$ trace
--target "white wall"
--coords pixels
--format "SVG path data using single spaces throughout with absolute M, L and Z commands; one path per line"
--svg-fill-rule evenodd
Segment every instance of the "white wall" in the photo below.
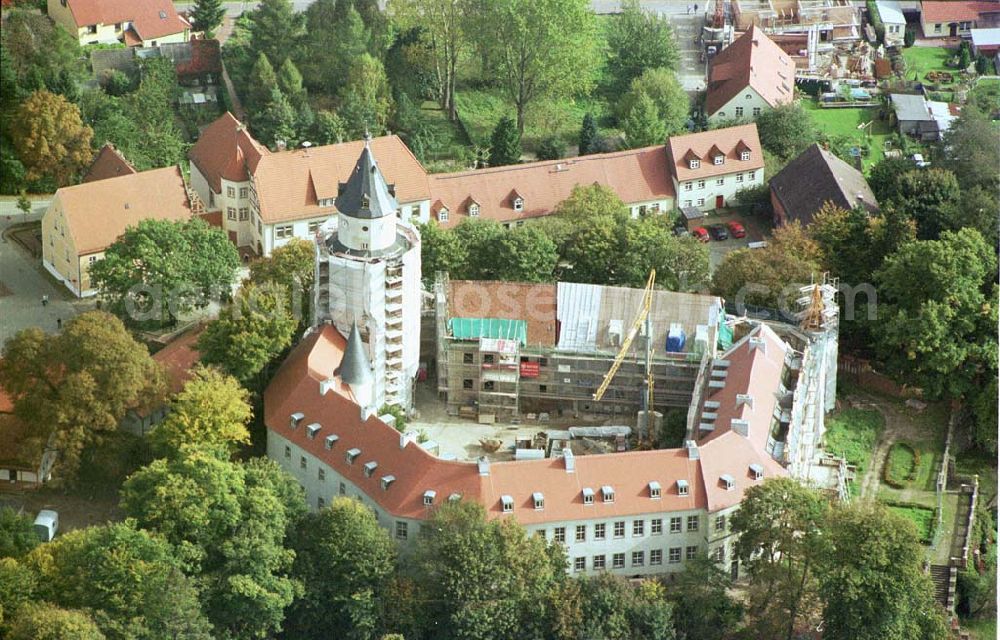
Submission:
M 755 109 L 762 111 L 772 108 L 754 89 L 748 86 L 736 96 L 713 113 L 707 115 L 710 123 L 736 118 L 752 119 L 756 115 Z
M 737 171 L 727 174 L 710 177 L 679 182 L 675 178 L 674 183 L 676 194 L 676 204 L 678 208 L 692 206 L 702 210 L 710 210 L 716 208 L 716 197 L 721 194 L 724 199 L 724 206 L 729 206 L 735 194 L 742 189 L 757 185 L 764 181 L 764 170 L 760 168 L 755 170 Z M 727 160 L 727 162 L 738 165 L 739 161 Z
M 669 198 L 632 203 L 628 204 L 632 218 L 637 218 L 643 215 L 661 215 L 673 209 L 673 200 Z M 640 212 L 644 206 L 646 212 Z M 652 210 L 657 207 L 656 211 Z

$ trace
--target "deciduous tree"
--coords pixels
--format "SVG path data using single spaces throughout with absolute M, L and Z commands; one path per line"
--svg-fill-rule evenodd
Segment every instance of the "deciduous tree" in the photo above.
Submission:
M 254 51 L 274 61 L 282 60 L 292 54 L 300 39 L 303 31 L 303 22 L 301 14 L 296 13 L 290 0 L 262 0 L 250 16 L 250 24 L 251 44 Z
M 170 456 L 177 455 L 184 446 L 193 446 L 201 449 L 213 451 L 226 459 L 240 445 L 250 444 L 250 436 L 247 426 L 252 416 L 249 394 L 235 379 L 212 368 L 197 366 L 183 388 L 171 401 L 170 412 L 154 432 L 154 438 Z
M 755 118 L 760 138 L 764 148 L 786 161 L 794 157 L 817 139 L 817 132 L 810 116 L 798 103 L 792 103 L 765 110 Z
M 41 451 L 50 438 L 59 455 L 56 476 L 70 483 L 76 477 L 81 453 L 86 447 L 100 445 L 106 433 L 115 431 L 128 411 L 148 409 L 158 404 L 164 393 L 163 372 L 142 344 L 136 342 L 117 318 L 105 312 L 93 311 L 78 315 L 64 324 L 63 332 L 49 336 L 36 327 L 20 331 L 5 344 L 0 365 L 0 384 L 11 397 L 15 413 L 30 426 L 29 440 Z
M 667 126 L 660 117 L 659 111 L 652 99 L 645 92 L 640 92 L 623 118 L 621 124 L 627 146 L 631 148 L 636 148 L 664 144 L 667 136 Z
M 687 561 L 685 569 L 669 587 L 667 596 L 674 605 L 673 612 L 678 640 L 722 640 L 730 635 L 742 619 L 742 605 L 729 595 L 732 584 L 728 574 L 705 555 Z
M 504 94 L 515 108 L 518 131 L 523 134 L 528 107 L 544 97 L 564 97 L 588 91 L 592 87 L 596 62 L 596 20 L 587 0 L 493 0 L 476 11 L 476 23 L 471 32 L 479 48 L 495 67 L 496 78 Z
M 337 636 L 352 640 L 369 640 L 380 626 L 379 611 L 395 605 L 385 599 L 395 565 L 396 548 L 386 532 L 380 527 L 370 509 L 353 499 L 338 497 L 328 507 L 306 515 L 292 533 L 291 546 L 295 553 L 293 575 L 304 585 L 304 594 L 292 607 L 286 629 L 291 637 L 305 638 Z
M 922 569 L 924 553 L 912 522 L 891 512 L 877 501 L 840 505 L 833 511 L 825 531 L 823 567 L 818 575 L 823 602 L 824 638 L 835 640 L 942 640 L 948 636 L 943 610 L 935 603 L 932 582 Z
M 349 134 L 355 138 L 360 138 L 367 132 L 373 135 L 381 135 L 385 130 L 393 104 L 390 88 L 382 63 L 366 52 L 352 61 L 346 82 L 341 91 L 339 113 L 345 120 Z
M 11 622 L 8 636 L 9 640 L 105 640 L 106 637 L 88 614 L 82 611 L 62 609 L 48 603 L 35 603 L 22 608 Z
M 465 27 L 468 23 L 467 12 L 467 4 L 461 0 L 397 0 L 390 4 L 393 16 L 405 26 L 419 30 L 427 44 L 427 48 L 433 58 L 434 83 L 437 100 L 440 106 L 453 121 L 457 117 L 455 109 L 455 92 L 459 62 L 465 55 L 469 47 L 469 40 L 465 32 Z
M 950 206 L 958 200 L 960 192 L 958 182 L 954 174 L 946 170 L 932 168 L 930 169 L 916 169 L 897 176 L 897 195 L 894 201 L 899 210 L 913 217 L 917 225 L 917 238 L 925 240 L 937 239 L 944 230 L 952 230 L 965 226 L 961 213 Z
M 93 130 L 82 122 L 79 109 L 64 97 L 43 90 L 34 92 L 22 104 L 15 119 L 10 123 L 10 136 L 29 180 L 36 180 L 47 176 L 52 178 L 61 186 L 69 184 L 89 165 L 93 154 L 90 146 Z
M 692 237 L 680 238 L 674 236 L 666 218 L 657 216 L 630 220 L 625 226 L 625 241 L 627 260 L 621 265 L 616 283 L 625 286 L 640 288 L 645 286 L 650 270 L 656 269 L 656 281 L 659 287 L 674 291 L 694 291 L 702 289 L 709 281 L 709 257 L 707 247 Z
M 11 507 L 3 506 L 0 510 L 0 558 L 7 557 L 20 558 L 38 545 L 39 540 L 33 529 L 32 520 L 26 515 L 20 514 Z
M 660 68 L 677 69 L 680 59 L 676 38 L 669 19 L 652 11 L 644 10 L 637 0 L 626 0 L 622 5 L 622 12 L 613 18 L 608 33 L 608 41 L 610 49 L 608 63 L 609 77 L 614 78 L 613 90 L 618 94 L 624 93 L 631 81 L 650 69 Z
M 442 227 L 433 221 L 420 225 L 421 243 L 421 255 L 422 273 L 429 290 L 434 281 L 438 272 L 442 271 L 458 276 L 466 261 L 468 256 L 466 247 L 461 243 L 453 231 Z
M 631 82 L 628 92 L 624 95 L 619 103 L 619 112 L 626 117 L 639 100 L 640 96 L 644 94 L 652 100 L 656 107 L 659 119 L 663 122 L 667 135 L 673 135 L 686 130 L 690 105 L 689 98 L 671 70 L 664 68 L 654 68 L 645 71 Z
M 315 270 L 315 247 L 310 241 L 299 239 L 292 239 L 282 246 L 275 248 L 269 256 L 253 261 L 250 266 L 250 281 L 259 285 L 272 283 L 285 288 L 288 293 L 289 309 L 292 315 L 301 318 L 303 323 L 308 323 L 310 318 L 310 307 Z
M 328 110 L 320 110 L 316 114 L 313 126 L 310 130 L 310 134 L 309 139 L 316 144 L 321 145 L 333 144 L 343 142 L 348 138 L 347 126 L 343 119 L 335 112 Z
M 238 253 L 223 231 L 195 218 L 184 221 L 146 219 L 131 227 L 106 250 L 104 258 L 90 267 L 91 280 L 110 309 L 120 316 L 134 322 L 173 323 L 179 315 L 218 299 L 229 291 L 239 265 Z
M 521 136 L 513 119 L 505 116 L 499 120 L 492 133 L 490 141 L 490 152 L 489 157 L 491 166 L 500 166 L 518 164 L 522 155 L 521 144 Z

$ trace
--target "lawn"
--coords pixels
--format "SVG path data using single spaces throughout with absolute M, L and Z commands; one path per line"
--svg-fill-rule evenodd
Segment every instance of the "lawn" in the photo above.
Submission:
M 422 150 L 421 159 L 426 166 L 430 166 L 436 170 L 455 171 L 469 168 L 460 161 L 465 156 L 469 154 L 468 149 L 470 143 L 459 125 L 448 120 L 447 115 L 434 101 L 426 101 L 420 107 L 420 116 L 426 142 L 426 148 Z
M 934 510 L 923 506 L 910 504 L 888 504 L 889 510 L 911 521 L 915 524 L 922 543 L 929 544 L 931 540 L 934 518 Z
M 888 122 L 878 118 L 879 111 L 878 107 L 862 108 L 822 108 L 812 99 L 802 100 L 803 108 L 809 113 L 820 132 L 832 139 L 850 140 L 852 146 L 858 146 L 869 151 L 863 153 L 862 163 L 866 169 L 883 159 L 885 142 L 895 136 Z M 857 128 L 870 122 L 872 126 L 861 129 Z
M 890 484 L 900 487 L 905 487 L 909 485 L 912 475 L 915 470 L 916 457 L 914 449 L 906 443 L 902 442 L 896 442 L 891 446 L 888 456 L 884 474 Z
M 942 71 L 951 73 L 957 77 L 958 69 L 947 65 L 954 54 L 954 50 L 942 47 L 910 47 L 903 50 L 903 57 L 906 63 L 906 77 L 911 80 L 916 72 L 919 81 L 924 81 L 926 74 L 930 71 Z
M 997 620 L 994 618 L 983 618 L 972 620 L 962 620 L 961 624 L 963 629 L 969 631 L 973 640 L 995 640 L 997 637 Z
M 575 147 L 582 121 L 586 113 L 591 112 L 600 122 L 606 119 L 609 109 L 607 104 L 598 98 L 590 96 L 566 100 L 540 102 L 528 108 L 522 145 L 525 151 L 533 152 L 541 140 L 552 135 L 558 136 L 566 146 L 570 155 L 574 155 L 569 147 Z M 462 89 L 457 92 L 456 103 L 460 117 L 473 143 L 482 146 L 488 146 L 491 134 L 497 122 L 504 116 L 515 117 L 515 108 L 498 91 L 491 89 Z
M 826 448 L 831 454 L 844 457 L 848 463 L 856 467 L 855 480 L 849 483 L 848 488 L 851 495 L 856 497 L 858 489 L 857 483 L 864 475 L 869 465 L 876 441 L 884 426 L 884 420 L 878 411 L 863 409 L 847 409 L 834 414 L 827 422 L 827 431 L 825 436 Z

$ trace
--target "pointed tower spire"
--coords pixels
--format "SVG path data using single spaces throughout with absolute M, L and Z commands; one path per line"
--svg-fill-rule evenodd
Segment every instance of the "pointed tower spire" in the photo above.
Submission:
M 373 381 L 369 360 L 365 352 L 357 322 L 354 321 L 340 365 L 336 372 L 340 377 L 343 383 L 349 384 L 352 388 L 370 386 Z
M 339 212 L 350 217 L 362 219 L 375 219 L 394 215 L 398 207 L 393 186 L 387 184 L 374 158 L 371 147 L 371 136 L 366 131 L 364 148 L 347 182 L 339 184 L 338 195 L 335 201 L 335 206 Z

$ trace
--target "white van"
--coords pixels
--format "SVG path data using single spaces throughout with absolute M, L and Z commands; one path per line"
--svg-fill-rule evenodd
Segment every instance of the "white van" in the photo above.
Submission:
M 36 518 L 34 522 L 34 529 L 40 540 L 44 542 L 48 542 L 52 540 L 56 534 L 58 529 L 58 512 L 51 510 L 41 510 Z

